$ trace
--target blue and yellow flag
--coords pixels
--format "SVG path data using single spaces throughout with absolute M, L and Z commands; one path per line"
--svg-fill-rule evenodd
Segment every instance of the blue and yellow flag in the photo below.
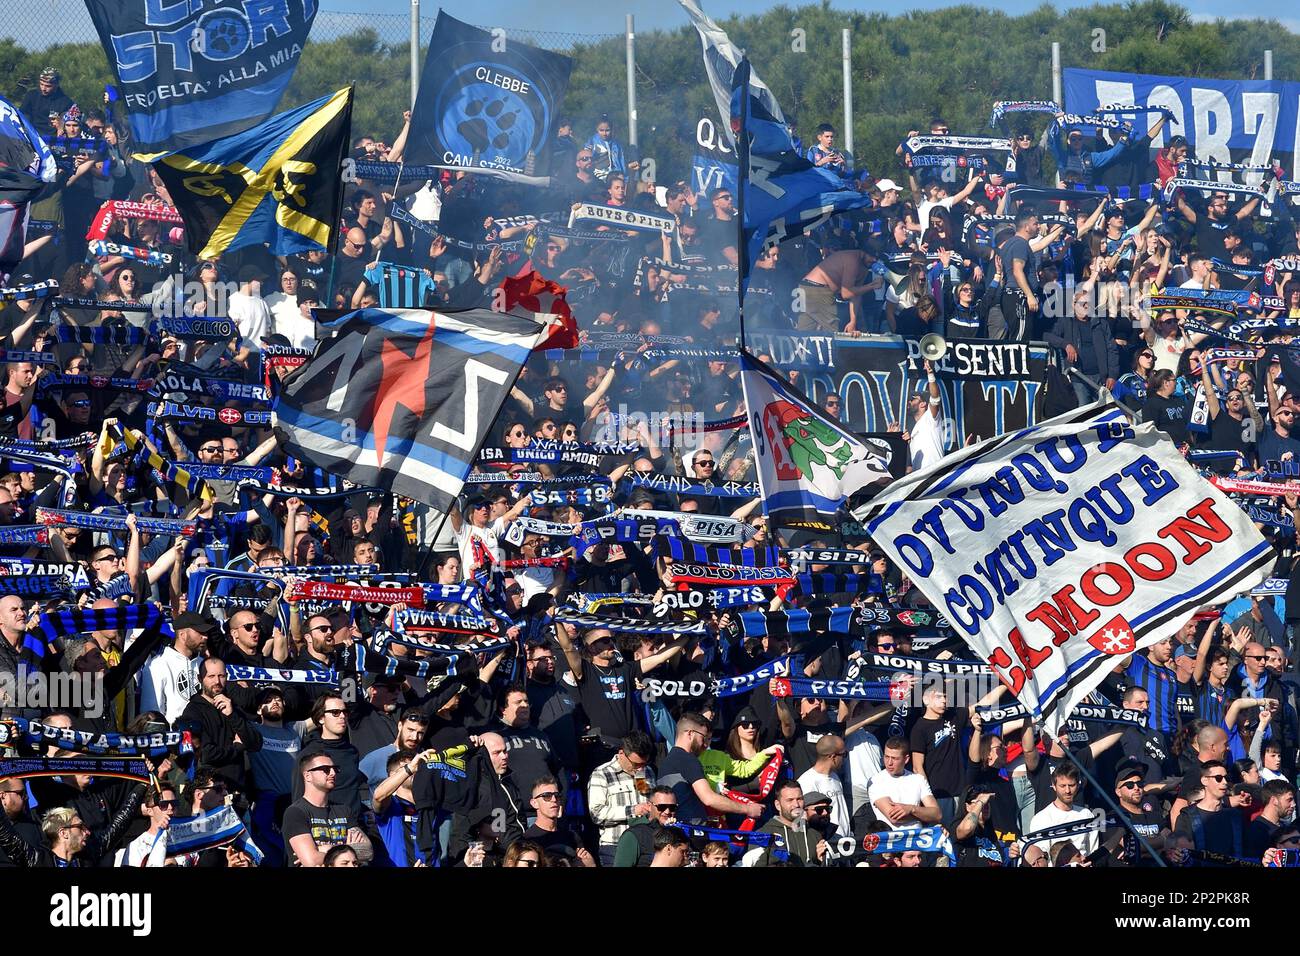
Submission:
M 352 87 L 280 114 L 242 133 L 180 151 L 139 157 L 153 164 L 185 222 L 190 251 L 207 259 L 244 246 L 265 243 L 273 254 L 284 255 L 331 247 L 339 219 L 342 194 L 341 168 L 351 133 Z

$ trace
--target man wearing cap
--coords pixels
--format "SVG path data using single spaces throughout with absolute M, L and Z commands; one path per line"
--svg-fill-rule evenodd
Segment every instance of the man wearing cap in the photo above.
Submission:
M 1120 156 L 1128 142 L 1128 131 L 1121 132 L 1115 144 L 1108 149 L 1100 151 L 1085 149 L 1083 133 L 1078 127 L 1069 129 L 1066 135 L 1067 145 L 1062 149 L 1059 130 L 1049 138 L 1048 142 L 1056 162 L 1059 174 L 1064 181 L 1091 185 L 1095 171 L 1105 167 Z M 1056 122 L 1063 130 L 1065 116 L 1064 112 L 1056 114 Z
M 1145 791 L 1148 778 L 1148 763 L 1137 757 L 1126 757 L 1117 764 L 1115 792 L 1120 808 L 1134 829 L 1157 850 L 1163 845 L 1163 836 L 1167 834 L 1167 819 L 1156 801 L 1146 795 Z M 1120 861 L 1132 865 L 1156 865 L 1127 828 L 1118 856 Z
M 19 106 L 20 112 L 30 120 L 40 132 L 47 136 L 55 130 L 50 118 L 54 114 L 61 116 L 73 105 L 73 101 L 61 88 L 59 71 L 50 65 L 40 72 L 37 88 L 29 90 L 24 96 Z
M 220 633 L 219 627 L 214 621 L 194 612 L 186 611 L 176 616 L 172 622 L 176 635 L 173 642 L 147 663 L 141 676 L 141 691 L 140 712 L 154 710 L 162 713 L 169 723 L 175 723 L 185 709 L 190 698 L 199 688 L 199 662 L 207 647 L 208 638 Z

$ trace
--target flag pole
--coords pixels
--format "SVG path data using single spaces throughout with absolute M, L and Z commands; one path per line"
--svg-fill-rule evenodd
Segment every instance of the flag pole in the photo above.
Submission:
M 1135 827 L 1128 816 L 1075 756 L 1068 747 L 1063 747 L 1062 751 L 1068 759 L 1115 813 L 1120 823 L 1135 837 L 1142 847 L 1160 867 L 1164 868 L 1168 866 L 1166 862 Z
M 733 78 L 732 118 L 735 151 L 737 158 L 736 218 L 737 245 L 739 344 L 741 349 L 746 348 L 744 304 L 749 274 L 748 251 L 745 234 L 745 203 L 749 176 L 749 143 L 748 134 L 749 86 L 750 68 L 747 56 L 743 55 Z

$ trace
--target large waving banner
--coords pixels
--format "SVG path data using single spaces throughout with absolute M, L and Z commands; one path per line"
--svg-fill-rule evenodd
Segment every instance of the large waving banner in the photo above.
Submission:
M 1153 148 L 1164 147 L 1172 135 L 1183 135 L 1194 148 L 1197 160 L 1265 165 L 1277 158 L 1292 175 L 1294 155 L 1300 147 L 1300 83 L 1271 81 L 1239 81 L 1122 73 L 1067 68 L 1064 72 L 1064 107 L 1068 113 L 1087 114 L 1105 105 L 1164 106 L 1172 112 L 1172 119 L 1153 143 Z M 1149 114 L 1142 117 L 1125 116 L 1139 124 L 1156 119 Z
M 796 369 L 802 377 L 798 386 L 820 406 L 825 395 L 832 391 L 841 395 L 842 421 L 853 432 L 884 432 L 895 424 L 907 430 L 907 397 L 925 391 L 927 382 L 918 340 L 891 336 L 853 337 L 817 335 L 747 334 L 751 351 L 783 368 Z M 942 394 L 942 411 L 950 425 L 945 436 L 949 452 L 964 445 L 969 436 L 988 438 L 1035 424 L 1043 398 L 1050 349 L 1045 345 L 970 339 L 949 341 L 948 355 L 934 366 Z
M 85 0 L 118 85 L 138 148 L 157 147 L 180 149 L 244 131 L 274 113 L 300 57 L 317 10 L 317 0 L 285 0 L 184 2 L 163 0 Z
M 573 64 L 569 58 L 508 39 L 499 31 L 488 32 L 465 24 L 440 10 L 427 54 L 411 122 L 410 143 L 406 156 L 407 162 L 467 169 L 512 180 L 543 182 L 548 168 L 546 158 Z
M 908 475 L 855 513 L 880 548 L 900 566 L 1032 714 L 1054 735 L 1073 709 L 1124 657 L 1178 630 L 1198 608 L 1244 592 L 1265 579 L 1274 562 L 1273 550 L 1242 511 L 1194 472 L 1167 437 L 1149 424 L 1132 427 L 1116 405 L 1094 405 L 950 455 L 934 467 Z

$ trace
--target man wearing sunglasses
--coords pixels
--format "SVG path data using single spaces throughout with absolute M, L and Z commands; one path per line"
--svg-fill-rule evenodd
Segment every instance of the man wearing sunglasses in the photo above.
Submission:
M 1145 791 L 1148 763 L 1138 757 L 1127 757 L 1119 762 L 1116 773 L 1115 794 L 1121 808 L 1134 828 L 1157 850 L 1162 847 L 1168 835 L 1167 818 L 1156 801 L 1146 795 Z M 1118 849 L 1118 859 L 1127 865 L 1150 866 L 1156 865 L 1147 852 L 1143 850 L 1131 831 L 1126 830 Z
M 575 833 L 569 828 L 562 825 L 564 794 L 556 778 L 548 775 L 537 780 L 532 784 L 530 804 L 536 814 L 536 822 L 525 831 L 522 839 L 538 843 L 547 853 L 563 857 L 582 867 L 596 867 L 596 862 L 587 849 L 581 845 Z
M 677 821 L 678 800 L 671 787 L 657 786 L 650 790 L 647 799 L 651 811 L 646 816 L 636 818 L 619 839 L 614 855 L 612 866 L 621 868 L 648 866 L 654 855 L 654 838 L 661 829 Z
M 1237 810 L 1226 806 L 1225 798 L 1228 791 L 1228 772 L 1225 764 L 1217 759 L 1200 764 L 1199 772 L 1202 794 L 1199 800 L 1185 808 L 1179 816 L 1174 832 L 1186 848 L 1238 857 L 1244 856 L 1244 818 Z
M 324 854 L 333 846 L 351 844 L 362 862 L 367 862 L 373 856 L 373 848 L 347 807 L 333 798 L 339 768 L 330 754 L 317 748 L 303 755 L 299 762 L 303 795 L 286 809 L 281 828 L 287 847 L 290 866 L 323 866 Z

